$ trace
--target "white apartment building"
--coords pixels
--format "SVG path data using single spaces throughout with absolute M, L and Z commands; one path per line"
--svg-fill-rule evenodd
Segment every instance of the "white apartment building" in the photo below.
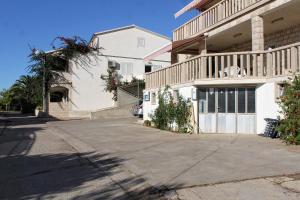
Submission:
M 96 111 L 115 107 L 116 103 L 112 99 L 112 94 L 104 91 L 105 85 L 105 81 L 100 78 L 102 74 L 107 74 L 108 67 L 114 67 L 118 73 L 122 77 L 122 81 L 130 81 L 134 77 L 142 80 L 144 72 L 150 72 L 170 65 L 170 54 L 166 53 L 150 61 L 144 61 L 145 56 L 161 47 L 170 43 L 170 39 L 164 36 L 134 25 L 132 25 L 111 30 L 95 33 L 90 40 L 90 44 L 97 45 L 102 48 L 99 52 L 97 56 L 91 56 L 89 61 L 83 63 L 80 59 L 69 61 L 68 72 L 62 72 L 64 79 L 55 84 L 53 84 L 51 88 L 49 110 L 49 114 L 55 117 L 89 117 L 91 113 Z
M 182 25 L 173 32 L 173 43 L 159 52 L 169 51 L 172 55 L 172 66 L 145 74 L 146 88 L 143 95 L 147 97 L 144 103 L 144 120 L 149 119 L 149 115 L 153 113 L 158 104 L 157 97 L 158 90 L 163 88 L 167 85 L 171 86 L 172 90 L 178 92 L 184 97 L 192 100 L 195 117 L 195 132 L 202 133 L 235 133 L 239 134 L 246 133 L 259 134 L 264 132 L 265 126 L 265 118 L 276 118 L 280 115 L 277 101 L 283 90 L 282 83 L 295 75 L 300 69 L 300 0 L 194 0 L 177 13 L 176 18 L 192 9 L 199 10 L 199 15 Z M 187 55 L 189 59 L 178 59 L 183 55 Z

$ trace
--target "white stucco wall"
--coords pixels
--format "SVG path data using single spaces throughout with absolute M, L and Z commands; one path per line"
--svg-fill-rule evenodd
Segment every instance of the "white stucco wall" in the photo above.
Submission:
M 72 62 L 72 95 L 70 99 L 71 105 L 71 111 L 95 111 L 107 107 L 111 107 L 115 104 L 112 100 L 112 94 L 110 93 L 104 92 L 105 82 L 100 78 L 101 74 L 106 73 L 106 67 L 104 63 L 102 58 L 101 61 L 95 61 L 94 58 L 92 64 L 79 66 L 79 65 Z
M 191 118 L 192 118 L 191 125 L 195 126 L 194 127 L 194 133 L 197 133 L 198 125 L 198 104 L 197 100 L 193 100 L 192 97 L 192 90 L 195 90 L 197 96 L 197 88 L 193 86 L 189 86 L 191 87 L 184 87 L 177 89 L 179 90 L 179 94 L 185 98 L 186 99 L 190 99 L 192 103 L 193 108 L 193 112 Z
M 264 131 L 266 125 L 265 118 L 270 118 L 277 119 L 277 116 L 280 116 L 279 112 L 280 108 L 276 102 L 275 93 L 275 88 L 276 82 L 270 82 L 257 86 L 256 93 L 256 100 L 257 124 L 257 134 L 262 134 Z
M 277 104 L 275 95 L 276 87 L 278 81 L 274 80 L 263 84 L 258 85 L 256 88 L 256 130 L 257 134 L 261 134 L 263 133 L 265 129 L 266 123 L 264 119 L 266 118 L 270 118 L 277 119 L 278 116 L 280 116 L 279 109 L 280 111 L 279 105 Z M 157 100 L 155 105 L 151 105 L 151 98 L 150 101 L 144 101 L 144 120 L 149 120 L 149 114 L 153 113 L 155 109 L 156 109 L 158 105 Z M 192 86 L 188 86 L 190 87 L 185 87 L 177 88 L 177 91 L 178 89 L 180 95 L 187 99 L 188 98 L 192 99 L 192 88 L 196 88 Z M 193 102 L 194 114 L 194 119 L 197 124 L 198 118 L 198 105 L 197 101 L 191 101 Z M 151 92 L 155 91 L 154 90 L 150 91 L 150 98 L 151 96 Z M 144 91 L 144 94 L 148 92 L 149 91 Z
M 130 28 L 122 30 L 115 31 L 96 35 L 92 38 L 98 42 L 99 46 L 103 48 L 100 53 L 96 58 L 90 57 L 92 61 L 86 64 L 75 62 L 70 62 L 70 67 L 72 84 L 72 88 L 70 95 L 71 111 L 73 112 L 83 113 L 95 111 L 112 107 L 116 104 L 112 99 L 112 94 L 104 91 L 105 83 L 101 78 L 101 74 L 107 74 L 108 61 L 115 61 L 119 64 L 121 64 L 121 69 L 117 70 L 124 78 L 130 81 L 133 76 L 142 79 L 145 71 L 145 61 L 143 60 L 144 56 L 170 42 L 168 39 L 153 33 L 137 28 Z M 163 67 L 170 65 L 170 54 L 165 54 L 148 64 L 156 65 L 160 65 Z M 132 67 L 132 74 L 123 73 L 122 67 L 124 63 L 129 63 Z M 144 46 L 138 46 L 139 38 L 144 38 Z
M 104 48 L 101 51 L 104 57 L 108 58 L 110 60 L 119 62 L 121 69 L 117 72 L 125 78 L 123 79 L 130 81 L 132 76 L 139 78 L 143 78 L 143 74 L 145 73 L 145 64 L 157 66 L 165 67 L 170 65 L 170 53 L 163 54 L 148 62 L 145 62 L 143 59 L 145 56 L 163 46 L 170 43 L 170 40 L 164 37 L 152 33 L 139 28 L 130 28 L 126 29 L 109 33 L 101 34 L 94 36 L 93 42 L 98 44 L 98 46 Z M 129 63 L 134 67 L 132 73 L 123 73 L 127 70 L 122 68 Z
M 150 99 L 149 101 L 145 101 L 145 100 L 144 98 L 143 104 L 143 120 L 151 120 L 151 116 L 154 112 L 158 105 L 158 95 L 156 95 L 156 99 L 155 104 L 152 104 L 151 95 L 151 93 L 155 92 L 158 93 L 158 91 L 156 90 L 145 90 L 144 92 L 144 96 L 145 98 L 145 96 L 149 91 Z
M 169 90 L 172 94 L 173 90 L 178 90 L 180 95 L 185 99 L 191 99 L 192 104 L 193 106 L 193 110 L 194 112 L 192 117 L 194 122 L 192 123 L 196 129 L 197 125 L 197 119 L 198 115 L 197 114 L 198 107 L 197 100 L 192 101 L 192 89 L 197 89 L 193 86 L 188 86 L 190 87 L 173 88 Z M 145 90 L 144 93 L 144 95 L 149 92 L 150 92 L 150 101 L 144 101 L 143 104 L 143 110 L 144 114 L 143 119 L 146 120 L 151 120 L 150 117 L 151 114 L 153 114 L 158 105 L 158 95 L 156 95 L 156 104 L 153 105 L 151 99 L 151 93 L 154 92 L 158 93 L 158 91 L 156 90 Z

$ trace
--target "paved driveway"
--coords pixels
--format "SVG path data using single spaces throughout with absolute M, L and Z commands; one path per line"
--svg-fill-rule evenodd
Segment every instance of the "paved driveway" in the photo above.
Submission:
M 148 199 L 156 199 L 161 198 L 159 191 L 170 191 L 164 194 L 171 198 L 194 199 L 219 199 L 226 194 L 231 194 L 234 199 L 247 199 L 264 187 L 269 189 L 260 193 L 262 199 L 296 199 L 300 197 L 298 191 L 299 186 L 298 182 L 291 182 L 294 186 L 283 187 L 279 184 L 300 179 L 300 148 L 288 147 L 278 140 L 273 140 L 254 135 L 182 135 L 161 131 L 151 128 L 147 128 L 135 123 L 136 119 L 115 119 L 113 120 L 99 120 L 95 121 L 81 120 L 50 122 L 45 125 L 38 125 L 39 130 L 35 130 L 34 142 L 30 141 L 32 148 L 25 153 L 35 152 L 39 154 L 49 154 L 45 162 L 35 164 L 44 166 L 30 173 L 45 172 L 45 165 L 51 165 L 55 166 L 55 162 L 62 163 L 64 171 L 69 166 L 73 171 L 67 171 L 69 182 L 75 181 L 72 186 L 62 190 L 57 189 L 43 190 L 39 194 L 48 195 L 52 193 L 67 193 L 71 199 L 117 199 L 128 198 L 122 192 L 129 194 L 129 198 L 137 197 L 136 190 L 140 194 L 147 194 Z M 57 178 L 64 175 L 51 176 L 50 181 L 58 183 Z M 247 188 L 244 196 L 240 196 L 240 190 Z M 51 154 L 56 155 L 60 154 L 58 160 L 51 158 Z M 76 159 L 76 167 L 85 166 L 77 171 L 73 167 Z M 90 189 L 91 185 L 100 187 Z M 32 128 L 37 125 L 26 125 Z M 44 134 L 37 134 L 41 130 Z M 159 193 L 156 197 L 150 196 Z M 11 186 L 17 183 L 13 181 Z M 277 194 L 276 198 L 271 194 Z
M 59 132 L 61 131 L 71 135 L 83 142 L 90 145 L 94 149 L 100 152 L 124 159 L 123 164 L 137 174 L 143 174 L 153 184 L 178 184 L 186 186 L 190 186 L 207 184 L 237 180 L 288 174 L 300 173 L 300 151 L 294 150 L 288 147 L 280 141 L 253 135 L 183 135 L 160 131 L 156 129 L 144 127 L 135 123 L 129 119 L 127 120 L 103 121 L 75 121 L 58 123 L 54 123 L 49 126 Z

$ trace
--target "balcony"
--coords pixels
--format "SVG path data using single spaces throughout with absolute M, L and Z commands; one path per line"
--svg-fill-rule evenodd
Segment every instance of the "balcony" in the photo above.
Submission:
M 239 52 L 226 53 L 206 54 L 197 56 L 180 63 L 177 63 L 169 67 L 145 74 L 146 89 L 157 89 L 168 85 L 170 86 L 189 83 L 194 84 L 200 81 L 212 81 L 214 82 L 220 80 L 224 81 L 229 80 L 253 80 L 254 82 L 259 79 L 273 78 L 283 76 L 289 76 L 296 72 L 299 72 L 300 66 L 300 43 L 295 43 L 295 44 L 284 46 L 276 49 L 263 51 Z
M 175 30 L 174 29 L 173 36 L 173 40 L 176 41 L 186 39 L 208 31 L 209 29 L 220 25 L 239 16 L 256 8 L 268 2 L 273 0 L 223 0 L 210 8 L 203 12 L 198 16 L 194 18 Z
M 71 84 L 72 82 L 71 74 L 69 72 L 61 71 L 55 71 L 54 81 L 53 79 L 51 83 L 54 84 Z

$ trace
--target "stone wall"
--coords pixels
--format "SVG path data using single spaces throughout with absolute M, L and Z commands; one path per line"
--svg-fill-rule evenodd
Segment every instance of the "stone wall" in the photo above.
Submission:
M 62 118 L 69 117 L 69 103 L 67 102 L 50 102 L 49 105 L 49 114 L 54 117 L 57 118 Z
M 270 34 L 264 36 L 265 50 L 266 50 L 270 47 L 275 48 L 279 47 L 298 42 L 300 42 L 300 23 L 299 25 L 293 26 L 287 29 L 283 30 Z M 252 44 L 251 39 L 250 41 L 246 41 L 240 44 L 235 45 L 221 51 L 224 52 L 228 52 L 247 51 L 251 51 L 252 49 Z

